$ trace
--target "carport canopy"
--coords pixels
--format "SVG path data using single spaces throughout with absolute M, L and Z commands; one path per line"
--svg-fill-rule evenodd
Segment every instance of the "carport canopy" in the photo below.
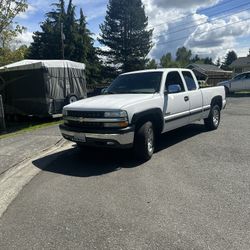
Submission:
M 25 70 L 29 70 L 47 68 L 71 68 L 83 70 L 85 69 L 85 64 L 71 61 L 67 60 L 23 60 L 18 62 L 10 64 L 0 67 L 0 72 L 20 71 Z

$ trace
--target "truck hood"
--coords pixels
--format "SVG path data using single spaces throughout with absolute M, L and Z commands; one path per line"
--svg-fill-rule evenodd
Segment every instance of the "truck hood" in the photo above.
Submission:
M 113 94 L 109 95 L 102 95 L 85 99 L 78 101 L 66 106 L 65 109 L 68 110 L 82 110 L 99 111 L 120 110 L 128 106 L 152 99 L 154 96 L 154 94 Z

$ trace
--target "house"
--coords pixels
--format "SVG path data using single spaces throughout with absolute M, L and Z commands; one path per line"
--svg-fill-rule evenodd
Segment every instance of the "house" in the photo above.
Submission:
M 227 71 L 223 70 L 218 67 L 214 65 L 206 64 L 202 64 L 195 63 L 188 65 L 187 68 L 192 70 L 196 76 L 198 80 L 198 81 L 203 82 L 211 86 L 216 86 L 219 82 L 227 80 L 232 78 L 232 71 Z
M 230 66 L 233 70 L 233 74 L 235 75 L 245 72 L 250 71 L 250 56 L 248 57 L 241 57 L 234 61 Z

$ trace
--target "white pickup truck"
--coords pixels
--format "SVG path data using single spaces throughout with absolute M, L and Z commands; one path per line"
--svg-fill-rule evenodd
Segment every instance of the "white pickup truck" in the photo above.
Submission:
M 115 79 L 102 95 L 78 101 L 64 107 L 63 112 L 64 124 L 60 125 L 60 129 L 64 138 L 77 143 L 80 147 L 85 145 L 89 146 L 110 147 L 120 148 L 133 147 L 136 154 L 141 160 L 148 160 L 152 157 L 155 147 L 155 138 L 166 132 L 186 125 L 196 121 L 204 119 L 205 126 L 210 130 L 218 129 L 220 121 L 220 114 L 222 109 L 226 107 L 225 91 L 224 87 L 215 87 L 200 89 L 195 76 L 192 71 L 185 69 L 157 69 L 155 70 L 146 70 L 122 74 Z

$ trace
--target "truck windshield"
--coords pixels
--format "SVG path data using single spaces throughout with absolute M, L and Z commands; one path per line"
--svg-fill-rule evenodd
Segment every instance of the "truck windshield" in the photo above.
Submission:
M 132 94 L 147 93 L 154 93 L 159 92 L 161 83 L 162 76 L 163 72 L 146 72 L 144 73 L 138 73 L 123 75 L 121 75 L 115 79 L 108 89 L 106 91 L 107 94 L 118 94 L 127 93 Z

